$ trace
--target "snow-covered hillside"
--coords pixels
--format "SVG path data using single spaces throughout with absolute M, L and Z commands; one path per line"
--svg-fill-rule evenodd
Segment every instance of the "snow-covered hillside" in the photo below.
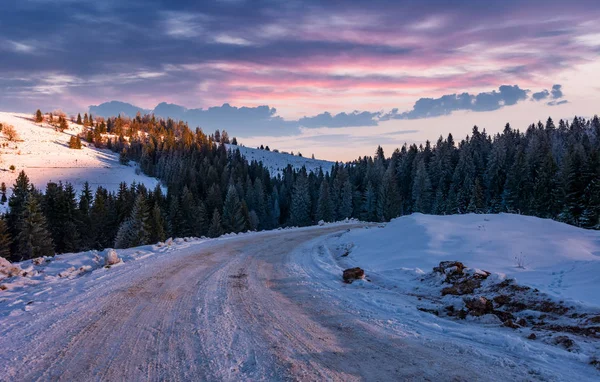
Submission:
M 145 184 L 149 188 L 154 188 L 159 181 L 141 174 L 136 174 L 134 167 L 121 165 L 118 160 L 118 155 L 108 150 L 99 150 L 92 146 L 88 148 L 86 142 L 81 150 L 69 149 L 68 144 L 70 137 L 81 132 L 81 126 L 74 124 L 69 124 L 69 129 L 64 132 L 58 132 L 51 126 L 45 123 L 41 125 L 33 123 L 32 115 L 0 112 L 0 123 L 13 125 L 18 134 L 19 140 L 15 142 L 9 142 L 4 135 L 0 133 L 0 182 L 5 182 L 9 191 L 20 171 L 24 170 L 34 185 L 39 188 L 45 189 L 47 182 L 56 181 L 70 182 L 78 191 L 87 180 L 94 190 L 97 186 L 102 186 L 111 191 L 117 190 L 120 183 L 125 182 L 129 184 L 133 182 Z M 11 165 L 15 167 L 14 171 L 10 170 Z M 4 148 L 1 144 L 8 144 Z
M 289 165 L 296 169 L 300 169 L 304 166 L 308 172 L 316 172 L 321 169 L 325 172 L 329 172 L 335 163 L 330 161 L 307 158 L 289 154 L 263 150 L 228 144 L 227 148 L 231 150 L 239 149 L 242 156 L 250 162 L 256 160 L 254 161 L 262 162 L 264 166 L 268 168 L 271 174 L 275 176 L 279 174 Z

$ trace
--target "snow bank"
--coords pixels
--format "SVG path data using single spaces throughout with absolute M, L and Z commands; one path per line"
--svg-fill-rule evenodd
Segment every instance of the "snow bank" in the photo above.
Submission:
M 469 266 L 514 278 L 521 284 L 535 288 L 560 298 L 574 299 L 584 303 L 600 306 L 600 294 L 596 292 L 600 286 L 600 232 L 582 229 L 550 220 L 511 214 L 485 215 L 470 214 L 466 215 L 440 216 L 415 214 L 395 219 L 383 227 L 352 231 L 343 238 L 354 246 L 348 257 L 349 261 L 369 272 L 379 274 L 390 280 L 401 280 L 404 276 L 402 269 L 422 270 L 429 272 L 443 260 L 458 260 Z

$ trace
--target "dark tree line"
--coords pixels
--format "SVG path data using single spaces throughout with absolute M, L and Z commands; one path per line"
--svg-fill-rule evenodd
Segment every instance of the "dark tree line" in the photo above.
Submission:
M 57 253 L 109 247 L 123 248 L 162 241 L 167 237 L 204 236 L 215 237 L 224 233 L 269 229 L 284 226 L 306 226 L 321 221 L 334 221 L 352 217 L 370 221 L 387 221 L 398 216 L 417 212 L 437 214 L 486 213 L 512 212 L 554 219 L 585 228 L 600 229 L 600 120 L 575 118 L 570 124 L 561 120 L 556 127 L 552 120 L 532 125 L 523 133 L 507 125 L 502 133 L 490 136 L 474 127 L 471 135 L 456 143 L 451 135 L 439 139 L 435 145 L 405 145 L 386 158 L 380 146 L 373 157 L 364 157 L 347 164 L 338 163 L 326 172 L 309 173 L 304 169 L 294 170 L 290 165 L 279 175 L 273 177 L 261 163 L 245 161 L 238 150 L 227 150 L 223 143 L 230 140 L 225 132 L 207 136 L 201 129 L 191 130 L 185 123 L 138 115 L 135 119 L 115 118 L 92 125 L 86 132 L 94 141 L 119 153 L 122 162 L 135 161 L 144 173 L 160 179 L 164 186 L 149 190 L 143 185 L 122 185 L 115 194 L 101 187 L 93 192 L 87 185 L 78 196 L 70 184 L 49 183 L 43 193 L 33 187 L 23 172 L 19 175 L 9 199 L 9 212 L 0 222 L 0 255 L 18 260 Z

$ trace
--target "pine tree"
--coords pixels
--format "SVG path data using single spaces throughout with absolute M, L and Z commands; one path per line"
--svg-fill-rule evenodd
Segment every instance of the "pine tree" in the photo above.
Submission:
M 137 196 L 133 209 L 129 218 L 120 225 L 115 242 L 115 248 L 125 248 L 138 246 L 148 244 L 151 230 L 149 213 L 144 195 L 141 194 Z
M 23 170 L 21 171 L 18 176 L 13 187 L 13 191 L 8 201 L 9 211 L 7 215 L 7 221 L 10 233 L 13 238 L 17 237 L 19 233 L 18 223 L 27 201 L 27 198 L 31 190 L 29 179 Z M 17 244 L 16 241 L 13 241 L 13 251 L 15 253 Z
M 432 201 L 432 188 L 429 176 L 425 164 L 424 158 L 420 158 L 417 164 L 412 192 L 414 211 L 425 213 L 430 213 Z
M 377 204 L 376 193 L 374 188 L 371 182 L 369 181 L 363 195 L 363 204 L 361 218 L 366 221 L 377 221 Z
M 246 221 L 244 218 L 242 208 L 242 204 L 239 199 L 238 194 L 234 185 L 230 183 L 223 208 L 223 219 L 222 223 L 225 233 L 233 232 L 238 233 L 243 231 L 246 227 Z
M 68 129 L 68 124 L 66 118 L 65 118 L 61 116 L 59 119 L 59 125 L 58 127 L 59 131 L 63 132 Z
M 17 246 L 16 257 L 21 261 L 43 256 L 54 256 L 53 243 L 50 234 L 47 229 L 46 220 L 40 208 L 39 202 L 35 196 L 31 193 L 27 196 L 24 208 L 21 213 L 18 223 L 18 235 L 16 239 Z
M 165 228 L 165 222 L 158 202 L 155 202 L 154 206 L 151 211 L 149 224 L 150 228 L 149 235 L 149 243 L 155 243 L 166 240 Z
M 0 257 L 9 258 L 11 254 L 10 249 L 12 242 L 11 236 L 8 230 L 8 226 L 4 218 L 0 215 Z
M 311 224 L 311 219 L 310 215 L 311 207 L 311 201 L 307 176 L 305 170 L 303 169 L 298 176 L 293 189 L 292 198 L 292 202 L 290 214 L 290 224 L 293 226 L 307 226 Z
M 330 199 L 329 186 L 327 180 L 323 180 L 319 190 L 319 194 L 317 210 L 317 215 L 316 219 L 320 221 L 331 222 L 334 220 L 333 208 L 331 198 Z
M 341 197 L 341 202 L 339 210 L 339 218 L 342 219 L 350 218 L 352 216 L 353 206 L 352 202 L 353 198 L 353 191 L 352 186 L 348 178 L 343 184 L 342 188 Z
M 38 123 L 42 123 L 43 121 L 43 115 L 40 109 L 39 108 L 36 112 L 35 117 L 35 122 Z
M 78 125 L 82 125 L 83 124 L 82 120 L 81 115 L 82 114 L 78 113 L 76 122 Z
M 208 237 L 215 238 L 221 236 L 223 233 L 223 229 L 221 223 L 221 218 L 218 209 L 215 208 L 213 214 L 208 232 Z
M 0 182 L 0 204 L 4 205 L 7 201 L 7 195 L 6 197 L 7 189 L 6 185 L 3 181 L 1 184 Z
M 401 213 L 401 200 L 397 186 L 397 184 L 393 166 L 390 166 L 386 171 L 379 189 L 379 194 L 377 200 L 377 212 L 378 220 L 383 221 L 389 221 L 394 218 L 398 217 Z

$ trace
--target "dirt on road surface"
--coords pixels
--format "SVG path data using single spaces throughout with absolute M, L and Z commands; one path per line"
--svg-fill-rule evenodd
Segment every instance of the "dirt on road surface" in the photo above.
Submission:
M 198 247 L 195 252 L 169 256 L 163 261 L 150 262 L 134 274 L 123 274 L 128 279 L 110 281 L 63 306 L 50 308 L 41 315 L 23 317 L 23 326 L 15 325 L 0 340 L 0 380 L 127 381 L 213 381 L 266 380 L 341 381 L 364 380 L 382 381 L 403 380 L 462 380 L 519 379 L 502 365 L 487 365 L 472 359 L 465 365 L 464 355 L 443 352 L 387 330 L 355 314 L 336 299 L 335 293 L 320 293 L 319 282 L 306 284 L 306 278 L 322 277 L 297 271 L 302 268 L 296 261 L 300 249 L 316 251 L 318 238 L 348 230 L 348 225 L 277 231 L 256 236 L 238 237 L 208 242 Z

